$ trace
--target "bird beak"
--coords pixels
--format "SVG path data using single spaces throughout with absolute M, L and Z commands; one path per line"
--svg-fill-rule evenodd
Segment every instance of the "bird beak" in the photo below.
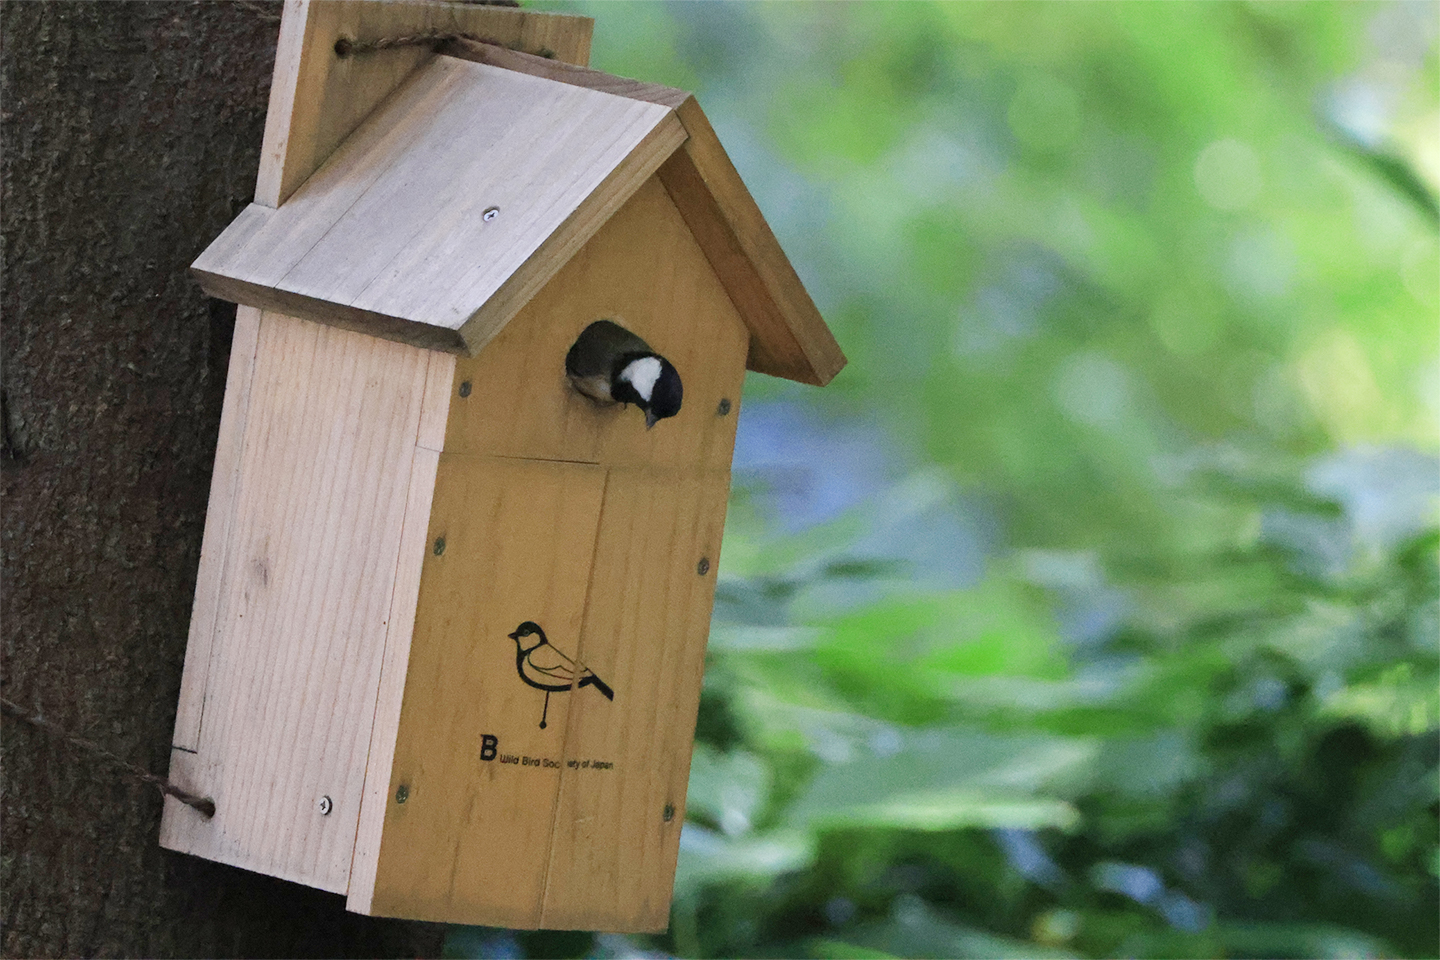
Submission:
M 516 640 L 520 639 L 518 631 L 508 634 L 509 638 Z
M 655 415 L 652 411 L 647 410 L 645 413 L 647 430 L 653 428 L 660 418 Z

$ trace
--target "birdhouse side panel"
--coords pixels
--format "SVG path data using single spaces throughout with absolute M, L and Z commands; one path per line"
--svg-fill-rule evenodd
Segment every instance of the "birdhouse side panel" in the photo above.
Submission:
M 172 775 L 185 789 L 215 799 L 214 818 L 168 800 L 162 822 L 162 846 L 338 892 L 347 888 L 412 463 L 433 361 L 448 357 L 267 312 L 260 318 L 256 349 L 223 543 L 205 545 L 222 570 L 207 655 L 188 664 L 201 672 L 184 680 L 186 700 L 199 700 L 198 736 L 172 755 Z

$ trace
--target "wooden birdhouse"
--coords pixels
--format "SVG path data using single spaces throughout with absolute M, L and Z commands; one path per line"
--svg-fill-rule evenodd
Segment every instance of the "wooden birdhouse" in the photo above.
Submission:
M 168 799 L 160 835 L 163 846 L 339 893 L 359 913 L 500 926 L 639 931 L 666 927 L 745 369 L 819 385 L 833 378 L 845 360 L 693 98 L 683 92 L 586 70 L 590 20 L 463 4 L 291 2 L 285 6 L 256 198 L 192 266 L 206 292 L 239 304 L 172 755 L 171 780 L 215 802 L 214 817 Z M 636 408 L 595 402 L 567 377 L 567 351 L 599 319 L 621 326 L 668 360 L 683 382 L 682 408 L 650 429 Z

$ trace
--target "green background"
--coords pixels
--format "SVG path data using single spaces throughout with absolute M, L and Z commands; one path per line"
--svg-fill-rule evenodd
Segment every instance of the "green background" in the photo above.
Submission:
M 597 18 L 594 67 L 694 91 L 851 361 L 823 391 L 751 375 L 747 382 L 671 929 L 658 938 L 451 929 L 450 956 L 620 955 L 877 957 L 1437 955 L 1437 466 L 1440 122 L 1436 3 L 1022 3 L 551 4 Z

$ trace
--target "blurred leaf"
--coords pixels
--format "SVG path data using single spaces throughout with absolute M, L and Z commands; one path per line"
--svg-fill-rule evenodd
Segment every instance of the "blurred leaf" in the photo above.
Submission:
M 792 826 L 871 826 L 934 830 L 967 827 L 1074 828 L 1079 815 L 1062 797 L 1073 796 L 1086 781 L 1087 769 L 1098 753 L 1095 743 L 1034 736 L 1000 736 L 968 730 L 931 730 L 905 735 L 892 752 L 824 767 L 789 810 L 788 823 Z

